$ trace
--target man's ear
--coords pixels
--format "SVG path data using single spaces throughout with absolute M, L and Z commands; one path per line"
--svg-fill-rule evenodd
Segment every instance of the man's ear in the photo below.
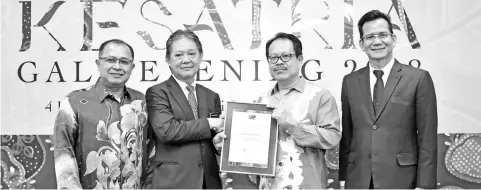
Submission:
M 397 36 L 394 34 L 392 34 L 393 43 L 393 47 L 395 47 L 397 43 Z
M 364 51 L 363 44 L 362 46 L 363 41 L 361 40 L 359 40 L 359 46 L 362 51 Z
M 96 59 L 95 62 L 97 66 L 98 71 L 100 68 L 100 63 L 99 59 Z
M 302 66 L 303 60 L 303 55 L 299 55 L 298 57 L 297 55 L 297 58 L 301 63 Z
M 170 71 L 172 72 L 170 73 L 173 73 L 170 61 L 166 59 L 165 62 L 166 62 L 168 66 Z

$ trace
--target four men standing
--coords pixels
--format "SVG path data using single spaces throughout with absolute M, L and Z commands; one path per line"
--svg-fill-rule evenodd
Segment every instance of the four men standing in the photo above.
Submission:
M 303 62 L 302 45 L 300 40 L 292 34 L 280 33 L 266 43 L 266 55 L 271 75 L 277 82 L 258 103 L 266 104 L 274 109 L 273 116 L 279 123 L 276 171 L 274 177 L 260 177 L 259 188 L 316 189 L 327 188 L 327 169 L 324 157 L 326 150 L 334 148 L 340 143 L 340 165 L 339 178 L 343 187 L 350 188 L 436 188 L 437 120 L 436 97 L 432 80 L 428 72 L 404 65 L 395 60 L 392 51 L 396 43 L 389 17 L 378 11 L 370 11 L 361 18 L 358 25 L 361 38 L 360 45 L 369 57 L 369 65 L 344 77 L 342 88 L 342 136 L 336 100 L 328 90 L 298 76 Z M 165 59 L 172 73 L 169 79 L 148 89 L 144 100 L 143 94 L 124 86 L 133 68 L 134 50 L 122 40 L 110 40 L 100 46 L 99 58 L 96 62 L 101 75 L 96 84 L 89 88 L 72 92 L 62 103 L 55 123 L 55 163 L 58 188 L 139 188 L 145 180 L 152 188 L 217 189 L 222 188 L 217 159 L 218 151 L 225 136 L 223 132 L 224 123 L 219 95 L 194 81 L 204 54 L 202 45 L 196 34 L 189 30 L 177 30 L 167 39 Z M 149 166 L 141 166 L 147 158 L 145 148 L 146 136 L 155 146 L 155 153 Z M 150 173 L 141 172 L 147 168 Z M 150 180 L 145 179 L 148 173 Z

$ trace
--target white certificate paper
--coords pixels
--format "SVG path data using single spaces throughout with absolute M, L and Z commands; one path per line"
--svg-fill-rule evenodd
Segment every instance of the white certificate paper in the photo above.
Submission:
M 230 141 L 230 153 L 228 157 L 228 165 L 262 168 L 268 168 L 269 141 L 271 124 L 271 112 L 254 110 L 240 109 L 234 109 L 232 115 L 232 121 Z

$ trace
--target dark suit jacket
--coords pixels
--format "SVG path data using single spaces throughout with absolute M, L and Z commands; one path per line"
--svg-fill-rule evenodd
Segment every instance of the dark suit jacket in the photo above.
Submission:
M 389 188 L 406 189 L 418 187 L 425 188 L 436 188 L 437 166 L 437 128 L 438 124 L 436 98 L 434 86 L 430 74 L 426 71 L 401 64 L 396 59 L 384 89 L 382 100 L 382 111 L 374 116 L 371 94 L 369 65 L 344 77 L 343 81 L 341 98 L 342 104 L 342 136 L 340 146 L 340 163 L 339 180 L 346 180 L 345 188 L 365 189 L 369 187 L 370 180 L 372 175 L 375 188 Z
M 205 178 L 206 188 L 211 189 L 221 189 L 221 183 L 219 175 L 219 167 L 216 158 L 216 150 L 213 144 L 212 140 L 214 133 L 211 132 L 207 118 L 209 114 L 214 112 L 221 113 L 221 108 L 220 99 L 218 94 L 199 84 L 196 87 L 196 91 L 198 106 L 199 119 L 195 119 L 191 108 L 188 101 L 179 85 L 172 76 L 167 80 L 149 88 L 146 93 L 146 98 L 148 114 L 148 119 L 153 132 L 155 133 L 156 149 L 155 157 L 152 162 L 153 171 L 152 188 L 159 189 L 175 188 L 190 189 L 201 189 L 203 185 L 203 179 Z

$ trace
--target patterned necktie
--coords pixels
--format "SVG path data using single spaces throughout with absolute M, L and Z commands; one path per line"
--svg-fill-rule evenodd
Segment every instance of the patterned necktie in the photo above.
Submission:
M 375 85 L 374 84 L 373 99 L 373 104 L 375 115 L 377 115 L 381 110 L 381 100 L 383 95 L 384 87 L 384 83 L 382 77 L 384 73 L 382 70 L 374 70 L 373 72 L 377 79 Z
M 189 93 L 188 94 L 188 100 L 193 112 L 195 119 L 198 119 L 197 104 L 194 94 L 194 87 L 191 85 L 189 85 L 186 87 Z

